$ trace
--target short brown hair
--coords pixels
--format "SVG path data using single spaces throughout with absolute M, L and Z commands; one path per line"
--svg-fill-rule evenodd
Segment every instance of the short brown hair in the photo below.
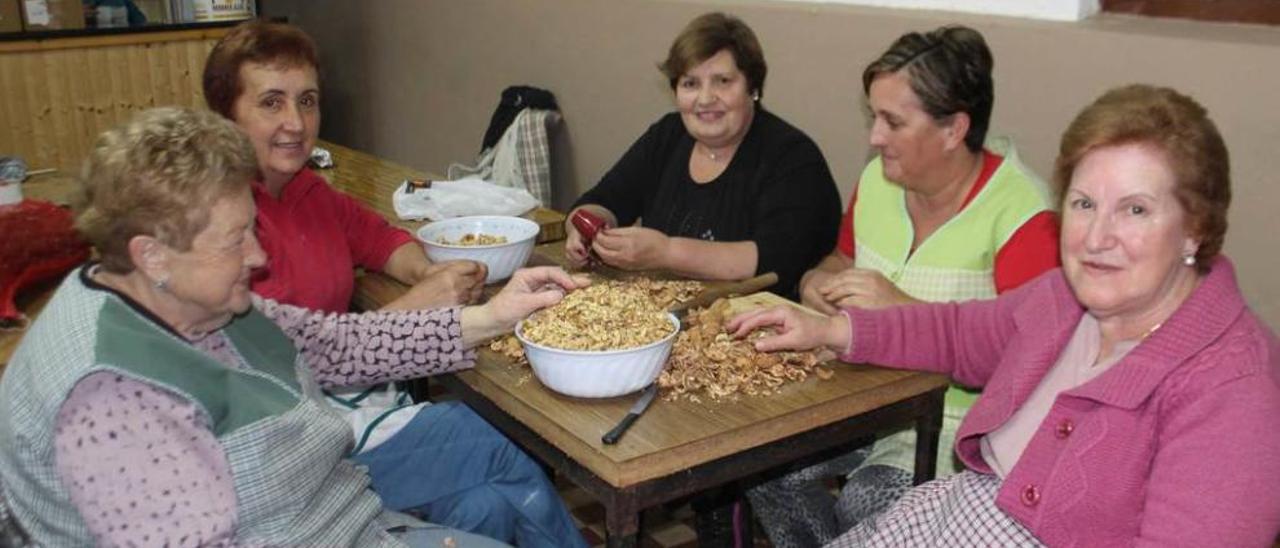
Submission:
M 303 30 L 291 25 L 260 20 L 250 20 L 236 26 L 215 45 L 207 59 L 203 74 L 203 90 L 208 108 L 232 120 L 234 104 L 244 90 L 240 76 L 240 69 L 247 62 L 272 65 L 289 68 L 302 66 L 313 68 L 319 77 L 319 68 L 316 44 Z
M 1169 88 L 1135 84 L 1110 90 L 1082 110 L 1069 126 L 1063 136 L 1054 169 L 1054 185 L 1060 201 L 1064 196 L 1076 167 L 1085 156 L 1095 149 L 1136 143 L 1149 144 L 1161 151 L 1175 178 L 1175 195 L 1188 215 L 1188 230 L 1201 240 L 1196 254 L 1197 268 L 1203 273 L 1209 269 L 1210 262 L 1221 250 L 1228 224 L 1227 214 L 1231 199 L 1229 155 L 1221 135 L 1203 107 L 1193 99 Z
M 99 253 L 103 269 L 116 273 L 129 273 L 135 268 L 128 250 L 129 241 L 137 235 L 150 235 L 178 250 L 189 250 L 193 240 L 208 224 L 211 207 L 219 199 L 247 189 L 258 171 L 253 148 L 248 139 L 233 123 L 212 112 L 179 107 L 165 107 L 143 111 L 125 123 L 101 134 L 84 163 L 80 178 L 82 192 L 77 208 L 76 226 Z
M 712 12 L 701 15 L 694 19 L 683 29 L 672 43 L 666 60 L 659 64 L 659 68 L 669 81 L 670 87 L 674 90 L 679 79 L 689 70 L 725 49 L 731 53 L 738 68 L 747 77 L 748 91 L 762 98 L 767 69 L 762 49 L 753 31 L 737 17 L 719 12 Z
M 910 32 L 899 37 L 884 53 L 865 68 L 862 75 L 864 94 L 868 95 L 872 83 L 878 76 L 906 70 L 911 89 L 921 101 L 924 109 L 936 122 L 960 112 L 966 113 L 971 121 L 965 140 L 966 148 L 973 152 L 982 150 L 988 128 L 994 100 L 992 73 L 993 59 L 982 35 L 976 30 L 962 26 L 945 26 L 927 33 Z

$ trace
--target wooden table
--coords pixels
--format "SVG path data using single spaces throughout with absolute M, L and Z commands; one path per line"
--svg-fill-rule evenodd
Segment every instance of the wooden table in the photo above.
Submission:
M 331 168 L 314 170 L 335 187 L 359 200 L 395 225 L 414 233 L 425 221 L 404 221 L 397 217 L 392 202 L 392 194 L 406 179 L 427 180 L 439 180 L 438 176 L 416 170 L 354 149 L 323 141 L 317 145 L 330 151 L 335 165 Z M 539 223 L 541 230 L 538 239 L 539 243 L 564 239 L 564 214 L 550 209 L 539 207 L 522 216 Z
M 605 506 L 608 541 L 611 546 L 634 546 L 643 509 L 744 478 L 797 460 L 850 449 L 850 443 L 889 427 L 914 425 L 920 434 L 916 458 L 916 483 L 933 478 L 944 394 L 948 384 L 945 377 L 859 365 L 830 364 L 835 378 L 822 382 L 815 378 L 785 387 L 778 395 L 718 403 L 693 403 L 685 401 L 656 401 L 616 446 L 604 446 L 599 439 L 625 415 L 635 396 L 606 399 L 580 399 L 552 393 L 533 378 L 530 369 L 514 366 L 506 358 L 481 348 L 475 369 L 435 378 L 513 440 L 593 495 Z M 335 186 L 358 198 L 407 229 L 417 228 L 394 220 L 389 195 L 404 178 L 424 178 L 421 174 L 336 145 L 322 144 L 335 153 L 336 168 L 327 172 Z M 367 273 L 357 278 L 353 305 L 373 310 L 401 295 L 407 287 L 384 275 Z M 530 265 L 565 265 L 564 245 L 545 237 L 530 259 Z M 706 294 L 717 295 L 732 292 L 751 293 L 769 284 L 737 286 L 724 282 L 710 282 Z M 595 272 L 611 279 L 635 275 L 607 268 Z M 554 224 L 563 226 L 562 215 Z
M 536 380 L 528 368 L 514 365 L 506 358 L 483 347 L 474 369 L 439 377 L 440 382 L 510 438 L 600 500 L 606 510 L 608 546 L 635 546 L 642 510 L 748 477 L 798 460 L 834 456 L 853 448 L 852 443 L 889 427 L 914 425 L 919 435 L 914 479 L 917 484 L 933 478 L 947 381 L 943 376 L 832 362 L 826 365 L 835 372 L 832 379 L 820 380 L 815 376 L 786 386 L 773 395 L 718 402 L 656 401 L 616 445 L 606 446 L 599 439 L 627 413 L 635 395 L 606 399 L 581 399 L 553 393 Z M 781 298 L 767 293 L 767 299 L 752 295 L 745 300 L 759 299 L 766 305 Z
M 915 426 L 922 441 L 917 444 L 915 482 L 933 479 L 947 380 L 942 376 L 833 362 L 828 364 L 835 377 L 824 381 L 812 377 L 767 397 L 744 397 L 732 402 L 655 401 L 616 446 L 604 446 L 599 439 L 627 413 L 635 395 L 606 399 L 583 399 L 560 395 L 543 387 L 528 368 L 514 365 L 507 358 L 482 347 L 474 369 L 434 378 L 522 447 L 593 495 L 605 508 L 609 546 L 633 546 L 636 542 L 639 515 L 644 509 L 754 475 L 794 461 L 852 449 L 851 443 L 894 425 Z M 356 300 L 374 308 L 399 296 L 405 287 L 384 276 L 363 276 L 356 281 Z M 565 264 L 562 241 L 537 245 L 530 264 Z M 724 282 L 709 282 L 706 296 L 753 292 L 768 283 L 737 286 Z M 785 300 L 772 294 L 758 294 L 734 301 L 740 307 L 771 305 Z M 606 269 L 595 272 L 609 278 L 633 275 Z
M 922 440 L 917 444 L 915 483 L 932 480 L 947 380 L 938 376 L 847 364 L 833 366 L 835 377 L 825 382 L 814 378 L 783 388 L 780 393 L 766 397 L 744 397 L 735 402 L 697 403 L 657 400 L 615 446 L 603 446 L 599 439 L 625 415 L 635 397 L 590 400 L 558 395 L 530 378 L 529 372 L 504 363 L 504 358 L 482 349 L 475 369 L 440 377 L 441 382 L 502 432 L 597 498 L 605 506 L 608 546 L 635 546 L 640 513 L 647 508 L 754 475 L 809 456 L 834 455 L 854 447 L 848 444 L 893 425 L 914 425 Z

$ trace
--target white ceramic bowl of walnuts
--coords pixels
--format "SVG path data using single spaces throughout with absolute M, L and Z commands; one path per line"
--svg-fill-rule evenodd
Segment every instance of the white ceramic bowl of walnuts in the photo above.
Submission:
M 468 216 L 429 223 L 418 230 L 417 235 L 423 244 L 428 258 L 435 263 L 453 260 L 471 260 L 484 263 L 488 271 L 485 283 L 490 284 L 509 278 L 516 269 L 524 266 L 532 253 L 540 228 L 537 223 L 520 217 L 498 216 Z
M 637 347 L 608 350 L 566 350 L 532 342 L 525 335 L 522 321 L 514 332 L 522 344 L 527 358 L 537 378 L 550 389 L 566 395 L 587 398 L 601 398 L 618 396 L 637 391 L 654 382 L 661 372 L 672 349 L 680 324 L 674 314 L 666 313 L 667 318 L 670 323 L 670 333 L 658 340 Z

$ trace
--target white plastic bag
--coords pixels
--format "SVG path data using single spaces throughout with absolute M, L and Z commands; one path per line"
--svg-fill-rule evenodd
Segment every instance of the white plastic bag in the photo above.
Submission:
M 417 189 L 410 194 L 405 184 L 398 187 L 393 196 L 393 205 L 398 216 L 404 220 L 428 219 L 433 221 L 457 217 L 476 215 L 500 215 L 517 216 L 538 206 L 539 202 L 527 190 L 500 186 L 475 178 L 465 178 L 453 181 L 434 181 L 429 189 Z

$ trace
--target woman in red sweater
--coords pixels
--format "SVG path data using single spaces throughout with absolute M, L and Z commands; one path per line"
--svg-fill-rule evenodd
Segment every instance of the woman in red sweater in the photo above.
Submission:
M 208 57 L 202 82 L 209 107 L 231 120 L 247 135 L 257 155 L 259 179 L 252 184 L 256 215 L 255 234 L 269 260 L 263 273 L 253 279 L 252 292 L 282 303 L 334 313 L 347 311 L 354 288 L 354 267 L 381 271 L 412 287 L 382 310 L 425 309 L 474 303 L 480 296 L 486 273 L 483 265 L 470 261 L 430 264 L 418 240 L 331 186 L 305 165 L 319 133 L 320 97 L 316 44 L 300 29 L 286 24 L 252 21 L 237 26 L 219 41 Z M 355 433 L 350 459 L 366 468 L 375 491 L 390 509 L 418 512 L 432 522 L 528 546 L 580 546 L 583 542 L 552 486 L 534 462 L 463 403 L 411 404 L 408 394 L 388 383 L 371 386 L 335 387 L 326 392 L 330 404 L 341 412 Z
M 235 122 L 249 136 L 258 158 L 260 178 L 252 185 L 258 213 L 257 235 L 271 260 L 263 274 L 254 279 L 253 289 L 258 294 L 299 306 L 333 312 L 347 311 L 353 291 L 355 267 L 380 271 L 413 288 L 384 309 L 418 309 L 471 303 L 478 299 L 485 279 L 484 266 L 471 260 L 432 265 L 414 236 L 387 223 L 381 216 L 334 188 L 306 165 L 319 133 L 321 95 L 318 82 L 318 63 L 315 45 L 299 28 L 255 20 L 236 27 L 217 44 L 207 60 L 202 82 L 208 107 Z

